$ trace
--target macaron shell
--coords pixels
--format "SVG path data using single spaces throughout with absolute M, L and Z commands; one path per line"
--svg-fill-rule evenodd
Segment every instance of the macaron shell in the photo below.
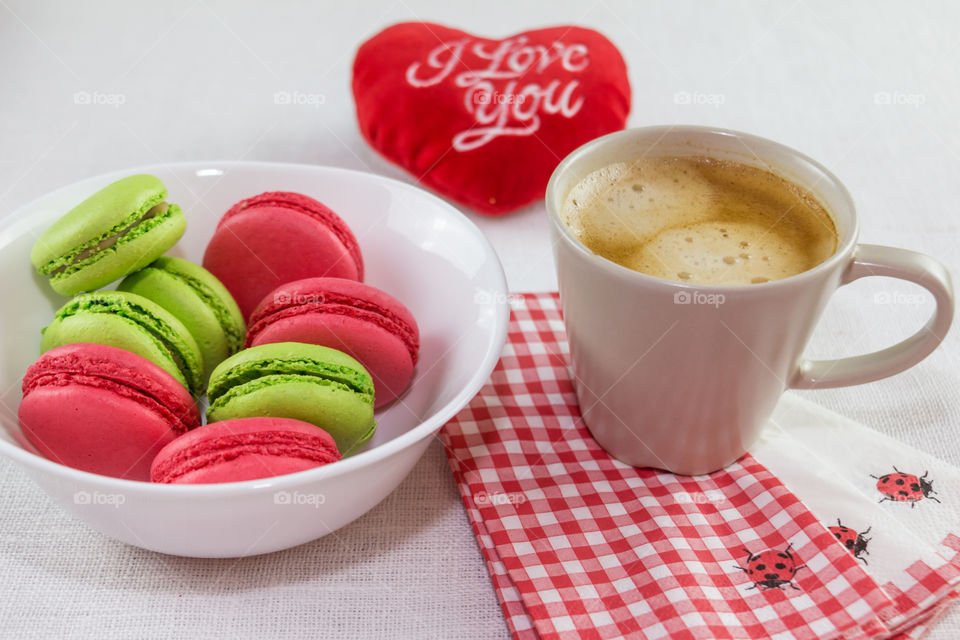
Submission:
M 57 293 L 68 296 L 101 288 L 149 264 L 176 244 L 186 230 L 186 218 L 178 205 L 171 205 L 166 216 L 154 223 L 149 224 L 147 229 L 133 230 L 126 236 L 122 236 L 116 245 L 98 253 L 98 259 L 90 264 L 65 276 L 51 276 L 50 281 L 51 286 Z
M 251 346 L 280 342 L 300 342 L 326 346 L 343 351 L 358 360 L 371 373 L 375 388 L 375 408 L 387 404 L 404 392 L 413 377 L 414 363 L 407 347 L 399 338 L 384 329 L 369 322 L 344 315 L 325 313 L 308 313 L 281 319 L 266 326 L 255 337 Z
M 217 365 L 242 347 L 241 336 L 246 328 L 239 309 L 227 290 L 208 272 L 198 265 L 177 258 L 160 258 L 152 264 L 124 279 L 118 287 L 120 291 L 131 292 L 149 299 L 168 311 L 186 327 L 198 345 L 204 365 L 204 380 L 208 379 L 211 372 Z M 205 295 L 191 282 L 200 283 Z
M 232 419 L 250 417 L 275 417 L 296 419 L 316 425 L 330 434 L 337 443 L 337 447 L 345 457 L 360 449 L 372 436 L 375 431 L 373 405 L 364 401 L 357 393 L 302 376 L 280 375 L 267 375 L 247 384 L 232 388 L 234 392 L 223 405 L 211 405 L 207 413 L 208 422 L 212 423 Z
M 107 390 L 83 385 L 72 385 L 36 389 L 22 401 L 19 410 L 20 425 L 25 435 L 45 457 L 71 467 L 113 477 L 145 481 L 149 480 L 150 465 L 157 453 L 179 435 L 159 415 L 138 403 Z
M 299 472 L 320 466 L 317 462 L 301 458 L 291 457 L 282 457 L 268 454 L 252 453 L 245 453 L 240 456 L 213 466 L 189 472 L 170 483 L 175 484 L 200 484 L 234 482 L 259 479 Z M 153 480 L 158 483 L 163 480 Z
M 352 231 L 343 219 L 328 207 L 315 199 L 298 192 L 273 191 L 275 192 L 265 192 L 238 202 L 225 213 L 218 224 L 218 228 L 232 217 L 252 208 L 267 207 L 279 207 L 309 216 L 320 222 L 334 233 L 350 253 L 359 273 L 358 279 L 363 280 L 363 261 L 359 245 Z
M 154 482 L 185 484 L 229 482 L 257 479 L 301 471 L 331 463 L 340 459 L 334 440 L 329 434 L 311 424 L 289 419 L 263 418 L 245 418 L 215 423 L 182 436 L 162 450 L 153 461 L 151 477 Z
M 383 310 L 398 322 L 403 324 L 409 332 L 414 351 L 419 347 L 419 329 L 415 318 L 408 308 L 394 297 L 371 285 L 355 280 L 332 277 L 316 277 L 289 282 L 276 289 L 263 299 L 251 318 L 251 333 L 258 328 L 253 325 L 256 321 L 267 317 L 279 309 L 305 305 L 316 308 L 320 304 L 334 302 L 353 305 L 362 308 L 368 303 Z
M 243 348 L 246 325 L 242 312 L 227 288 L 210 272 L 200 265 L 185 259 L 164 256 L 157 259 L 153 265 L 175 275 L 195 289 L 217 316 L 228 340 L 232 354 Z
M 287 282 L 317 276 L 330 276 L 357 280 L 362 277 L 362 270 L 355 262 L 350 251 L 330 228 L 314 218 L 276 206 L 253 207 L 230 217 L 219 226 L 206 249 L 202 265 L 216 276 L 232 294 L 245 318 L 249 317 L 264 296 L 277 287 Z

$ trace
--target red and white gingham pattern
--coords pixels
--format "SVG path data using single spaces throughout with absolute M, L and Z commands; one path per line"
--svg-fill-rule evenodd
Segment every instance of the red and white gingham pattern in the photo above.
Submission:
M 592 440 L 580 419 L 566 364 L 566 343 L 555 294 L 530 294 L 512 297 L 513 315 L 503 356 L 491 379 L 476 397 L 442 432 L 444 443 L 509 626 L 514 638 L 702 638 L 712 640 L 758 638 L 888 638 L 891 631 L 882 621 L 904 613 L 798 499 L 750 455 L 720 473 L 692 478 L 628 466 L 611 458 Z M 801 568 L 784 588 L 758 588 L 743 570 L 749 553 L 788 547 Z M 921 632 L 929 622 L 917 616 L 911 622 Z M 928 608 L 925 618 L 941 610 Z
M 918 625 L 923 625 L 924 631 L 929 624 L 944 613 L 946 608 L 958 597 L 954 590 L 960 581 L 960 568 L 952 561 L 945 558 L 940 563 L 932 564 L 919 560 L 911 564 L 900 577 L 897 582 L 888 582 L 882 585 L 883 590 L 894 602 L 896 614 L 890 617 L 884 617 L 884 622 L 893 630 L 911 634 L 900 639 L 917 637 Z

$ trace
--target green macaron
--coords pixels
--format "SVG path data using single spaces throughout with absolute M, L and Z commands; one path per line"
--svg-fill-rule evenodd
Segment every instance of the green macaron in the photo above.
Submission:
M 219 363 L 242 348 L 244 343 L 246 328 L 242 313 L 231 295 L 218 279 L 201 266 L 184 259 L 162 256 L 143 269 L 128 276 L 118 285 L 118 290 L 134 293 L 153 301 L 171 313 L 188 329 L 199 346 L 205 367 L 204 374 L 206 379 Z
M 150 175 L 134 175 L 119 180 L 98 191 L 68 212 L 44 232 L 36 242 L 31 253 L 31 262 L 40 274 L 48 277 L 53 290 L 63 295 L 71 295 L 100 288 L 150 263 L 174 245 L 184 233 L 186 226 L 185 216 L 178 206 L 166 202 L 167 190 L 159 179 Z
M 59 309 L 50 325 L 43 330 L 41 348 L 44 352 L 59 346 L 76 343 L 92 343 L 113 346 L 132 352 L 157 364 L 197 396 L 203 392 L 203 365 L 199 347 L 185 326 L 171 314 L 150 300 L 128 292 L 103 291 L 78 295 Z
M 207 393 L 210 404 L 207 413 L 208 423 L 229 419 L 260 416 L 292 418 L 315 424 L 333 436 L 341 453 L 345 456 L 358 451 L 372 436 L 376 427 L 374 416 L 374 388 L 371 376 L 358 361 L 343 352 L 317 345 L 288 342 L 267 344 L 243 350 L 221 363 L 212 373 Z

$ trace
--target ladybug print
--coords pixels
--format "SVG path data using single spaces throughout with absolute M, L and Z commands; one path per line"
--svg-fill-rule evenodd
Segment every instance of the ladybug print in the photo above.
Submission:
M 865 565 L 869 564 L 867 560 L 863 556 L 864 554 L 868 555 L 867 546 L 871 538 L 864 537 L 870 532 L 872 527 L 868 527 L 865 531 L 857 533 L 854 529 L 844 526 L 838 518 L 836 526 L 832 526 L 828 528 L 831 534 L 853 554 L 856 559 L 863 561 Z
M 911 503 L 911 508 L 915 508 L 916 503 L 926 498 L 940 503 L 939 499 L 935 498 L 932 494 L 938 493 L 932 488 L 933 480 L 927 480 L 927 470 L 921 477 L 901 472 L 894 466 L 894 473 L 887 474 L 882 476 L 870 476 L 877 480 L 876 488 L 883 496 L 879 502 L 882 503 L 886 501 L 907 502 Z
M 753 555 L 747 548 L 742 550 L 747 554 L 746 567 L 735 565 L 737 569 L 743 570 L 754 583 L 749 589 L 759 588 L 765 590 L 776 588 L 782 591 L 787 585 L 797 590 L 802 590 L 794 584 L 793 580 L 799 570 L 805 568 L 805 565 L 797 565 L 791 550 L 792 543 L 782 551 L 769 549 Z

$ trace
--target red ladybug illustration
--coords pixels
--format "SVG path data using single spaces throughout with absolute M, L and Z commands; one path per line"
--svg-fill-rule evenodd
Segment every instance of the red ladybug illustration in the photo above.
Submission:
M 735 565 L 737 569 L 744 571 L 754 583 L 749 589 L 759 588 L 763 590 L 776 588 L 781 590 L 788 585 L 794 589 L 802 590 L 792 582 L 798 571 L 806 566 L 797 564 L 791 550 L 792 543 L 782 551 L 769 549 L 753 555 L 748 549 L 742 549 L 747 555 L 746 567 Z
M 865 565 L 869 563 L 863 556 L 864 554 L 868 555 L 867 546 L 871 538 L 864 537 L 870 532 L 872 527 L 868 527 L 865 531 L 857 533 L 854 529 L 844 526 L 838 518 L 836 526 L 831 526 L 828 529 L 840 543 L 844 545 L 853 554 L 855 558 L 863 561 Z
M 915 508 L 917 502 L 926 498 L 939 503 L 941 502 L 931 494 L 938 493 L 932 488 L 933 480 L 927 480 L 927 470 L 921 477 L 901 472 L 894 466 L 894 473 L 887 474 L 879 477 L 871 475 L 871 477 L 877 479 L 876 488 L 883 496 L 879 502 L 891 501 L 911 503 L 911 508 Z

